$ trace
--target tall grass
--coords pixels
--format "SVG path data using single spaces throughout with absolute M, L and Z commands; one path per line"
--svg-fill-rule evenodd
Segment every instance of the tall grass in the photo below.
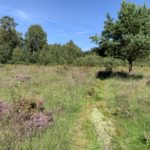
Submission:
M 149 150 L 150 148 L 150 88 L 146 83 L 150 80 L 150 76 L 149 74 L 150 68 L 146 67 L 141 68 L 137 67 L 134 68 L 134 75 L 131 77 L 122 77 L 121 74 L 113 74 L 113 76 L 106 77 L 102 79 L 100 78 L 96 78 L 96 73 L 104 68 L 85 67 L 51 66 L 52 67 L 44 66 L 5 65 L 0 67 L 0 100 L 6 101 L 11 103 L 21 98 L 30 98 L 32 97 L 44 100 L 44 106 L 47 111 L 52 112 L 54 120 L 53 125 L 39 134 L 33 134 L 27 138 L 23 135 L 22 140 L 11 135 L 10 128 L 7 124 L 3 125 L 0 119 L 0 138 L 7 137 L 0 146 L 0 150 L 12 149 L 31 150 L 72 150 L 76 149 L 91 150 L 98 150 L 102 149 L 102 143 L 99 139 L 98 135 L 100 135 L 94 124 L 92 123 L 90 118 L 92 113 L 95 108 L 99 110 L 104 116 L 104 122 L 110 120 L 115 130 L 115 134 L 109 136 L 112 136 L 111 141 L 111 147 L 115 150 Z M 126 71 L 127 69 L 123 67 L 119 67 L 114 70 L 116 72 Z M 99 126 L 103 126 L 102 125 L 99 121 Z M 140 74 L 140 78 L 136 77 Z
M 150 91 L 150 87 L 146 84 L 148 80 L 149 82 L 150 77 L 149 72 L 149 68 L 144 67 L 146 68 L 135 68 L 134 74 L 138 75 L 139 73 L 143 75 L 143 78 L 133 78 L 127 78 L 123 78 L 115 76 L 111 78 L 105 78 L 103 81 L 103 88 L 105 92 L 103 92 L 103 99 L 99 101 L 105 101 L 105 106 L 100 108 L 100 109 L 105 115 L 113 120 L 114 125 L 116 129 L 116 134 L 113 138 L 112 142 L 112 146 L 114 150 L 126 150 L 124 149 L 133 150 L 149 150 L 150 148 L 150 106 Z
M 32 149 L 38 149 L 40 150 L 45 149 L 52 150 L 56 149 L 60 150 L 70 150 L 72 143 L 71 139 L 72 139 L 71 131 L 74 123 L 77 118 L 77 115 L 80 111 L 84 103 L 84 98 L 87 92 L 89 87 L 94 83 L 94 74 L 91 72 L 94 72 L 95 68 L 83 68 L 85 67 L 77 68 L 72 68 L 60 66 L 54 67 L 32 66 L 25 66 L 15 65 L 11 66 L 7 65 L 0 68 L 0 98 L 9 102 L 12 102 L 18 99 L 22 98 L 33 97 L 42 99 L 44 102 L 44 107 L 49 111 L 53 113 L 54 121 L 53 125 L 43 133 L 37 136 L 31 136 L 27 138 L 20 142 L 19 139 L 10 140 L 10 144 L 5 148 L 2 144 L 0 149 L 8 148 L 13 149 L 25 149 L 23 150 Z M 29 76 L 28 80 L 23 81 L 18 80 L 18 76 Z M 1 131 L 4 127 L 0 129 L 0 133 Z M 14 146 L 9 147 L 9 145 L 13 145 Z M 9 130 L 9 126 L 8 129 L 4 130 Z M 5 135 L 0 135 L 1 136 Z

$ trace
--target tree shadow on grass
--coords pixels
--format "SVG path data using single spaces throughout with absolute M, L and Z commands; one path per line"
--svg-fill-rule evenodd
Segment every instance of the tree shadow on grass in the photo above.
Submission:
M 96 75 L 97 78 L 103 80 L 110 79 L 108 78 L 113 78 L 128 79 L 139 80 L 143 78 L 144 76 L 141 74 L 133 74 L 129 75 L 128 73 L 123 71 L 119 72 L 107 71 L 99 71 Z

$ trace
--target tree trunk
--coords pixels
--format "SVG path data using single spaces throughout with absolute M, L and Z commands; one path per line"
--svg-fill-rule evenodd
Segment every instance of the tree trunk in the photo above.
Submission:
M 133 63 L 132 65 L 132 61 L 127 62 L 129 63 L 129 74 L 131 74 Z

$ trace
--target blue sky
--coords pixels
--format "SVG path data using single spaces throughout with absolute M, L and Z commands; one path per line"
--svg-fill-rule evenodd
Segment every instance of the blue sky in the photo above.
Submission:
M 48 34 L 48 43 L 51 44 L 55 43 L 59 43 L 63 44 L 72 39 L 77 44 L 84 50 L 87 50 L 95 46 L 90 40 L 89 37 L 96 34 L 96 33 L 100 33 L 103 29 L 103 21 L 104 23 L 106 13 L 109 12 L 115 18 L 120 7 L 122 0 L 0 0 L 0 17 L 5 16 L 3 15 L 8 15 L 15 18 L 16 22 L 18 23 L 17 30 L 24 34 L 27 30 L 28 27 L 32 24 L 40 24 Z M 150 6 L 150 0 L 127 0 L 138 4 L 142 4 L 145 2 Z

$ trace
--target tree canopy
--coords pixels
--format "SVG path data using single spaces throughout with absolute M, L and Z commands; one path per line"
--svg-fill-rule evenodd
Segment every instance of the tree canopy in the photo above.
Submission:
M 110 56 L 124 60 L 127 60 L 129 64 L 129 74 L 132 70 L 132 62 L 138 59 L 143 59 L 149 55 L 150 49 L 150 11 L 146 6 L 146 5 L 141 6 L 137 6 L 137 5 L 132 3 L 128 3 L 124 0 L 121 5 L 121 8 L 119 12 L 118 11 L 118 16 L 116 20 L 114 20 L 108 13 L 106 16 L 106 20 L 104 23 L 104 29 L 101 35 L 102 36 L 95 36 L 91 37 L 94 42 L 98 44 L 99 44 L 100 50 L 102 54 L 104 53 L 108 56 Z
M 2 63 L 6 63 L 11 60 L 12 55 L 13 51 L 13 49 L 17 46 L 21 44 L 21 35 L 17 32 L 15 27 L 16 27 L 17 24 L 14 19 L 8 16 L 4 16 L 4 18 L 3 16 L 1 20 L 0 18 L 0 62 Z
M 15 30 L 15 28 L 17 24 L 14 19 L 14 18 L 7 16 L 3 16 L 0 20 L 0 29 L 3 29 L 9 31 Z
M 47 44 L 47 35 L 46 33 L 40 25 L 31 25 L 25 35 L 25 39 L 26 45 L 28 50 L 29 49 L 32 54 L 34 54 L 34 52 L 38 52 L 37 51 L 42 49 L 45 44 Z

